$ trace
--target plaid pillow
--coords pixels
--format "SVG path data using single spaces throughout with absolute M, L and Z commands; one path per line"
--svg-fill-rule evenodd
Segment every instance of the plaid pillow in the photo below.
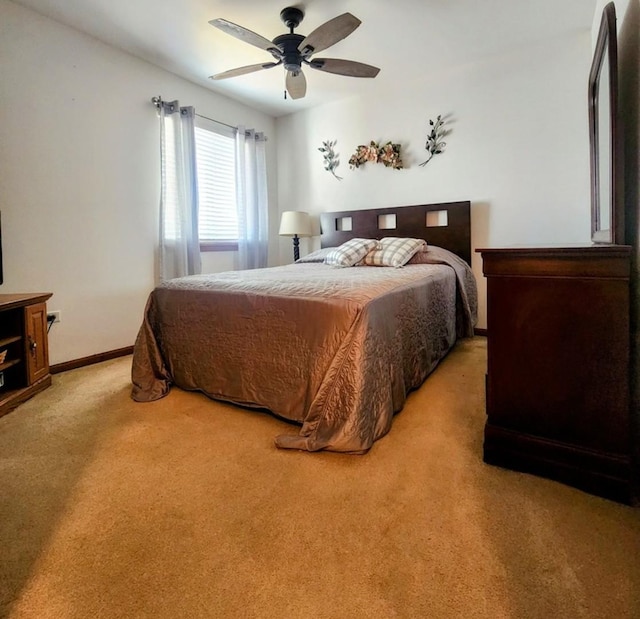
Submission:
M 361 261 L 369 252 L 378 246 L 378 241 L 374 239 L 368 239 L 354 238 L 344 243 L 327 254 L 325 259 L 325 263 L 333 266 L 350 267 Z
M 426 241 L 421 239 L 394 237 L 385 237 L 379 243 L 378 247 L 369 252 L 364 258 L 363 264 L 370 266 L 389 266 L 398 268 L 403 266 L 418 252 L 426 248 Z

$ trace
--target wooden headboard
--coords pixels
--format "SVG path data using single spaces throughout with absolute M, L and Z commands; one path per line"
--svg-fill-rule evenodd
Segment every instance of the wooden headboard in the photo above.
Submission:
M 390 236 L 420 238 L 426 240 L 428 244 L 439 246 L 453 252 L 471 264 L 471 234 L 470 201 L 434 204 L 324 213 L 320 214 L 321 228 L 321 247 L 335 247 L 352 238 L 379 238 Z M 394 223 L 395 227 L 380 227 Z M 348 222 L 352 227 L 346 230 Z M 430 221 L 427 226 L 428 212 Z M 390 221 L 394 215 L 395 222 Z

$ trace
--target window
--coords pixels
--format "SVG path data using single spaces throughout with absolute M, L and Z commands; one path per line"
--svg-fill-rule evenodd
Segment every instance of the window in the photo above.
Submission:
M 199 237 L 201 250 L 208 251 L 237 249 L 238 228 L 236 193 L 235 137 L 232 129 L 221 128 L 198 117 L 195 132 L 196 158 L 197 166 L 199 213 Z

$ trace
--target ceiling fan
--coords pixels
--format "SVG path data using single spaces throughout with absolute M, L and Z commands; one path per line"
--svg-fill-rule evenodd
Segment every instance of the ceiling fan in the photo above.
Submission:
M 271 41 L 243 27 L 221 18 L 210 20 L 210 24 L 239 39 L 269 52 L 277 62 L 267 62 L 240 67 L 212 75 L 210 79 L 219 80 L 234 77 L 281 65 L 286 69 L 286 90 L 292 99 L 300 99 L 306 95 L 306 79 L 302 71 L 303 64 L 320 71 L 353 77 L 362 77 L 373 78 L 379 73 L 379 68 L 358 62 L 348 60 L 328 58 L 311 58 L 312 55 L 327 48 L 348 36 L 360 25 L 361 21 L 348 12 L 331 19 L 314 30 L 307 36 L 294 33 L 304 16 L 303 11 L 296 7 L 287 7 L 281 11 L 280 16 L 285 25 L 290 29 L 289 33 L 277 36 Z

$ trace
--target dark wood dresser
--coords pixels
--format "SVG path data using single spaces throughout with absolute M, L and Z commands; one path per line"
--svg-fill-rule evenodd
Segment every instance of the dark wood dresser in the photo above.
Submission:
M 483 272 L 487 279 L 488 345 L 488 369 L 486 387 L 487 418 L 484 441 L 484 462 L 548 477 L 601 496 L 628 503 L 632 501 L 632 474 L 630 420 L 630 247 L 618 245 L 594 245 L 578 247 L 535 247 L 478 249 L 483 259 Z
M 0 417 L 51 384 L 51 377 L 49 369 L 46 301 L 53 295 L 49 293 L 32 293 L 30 294 L 0 294 L 0 356 L 5 357 L 0 364 Z

